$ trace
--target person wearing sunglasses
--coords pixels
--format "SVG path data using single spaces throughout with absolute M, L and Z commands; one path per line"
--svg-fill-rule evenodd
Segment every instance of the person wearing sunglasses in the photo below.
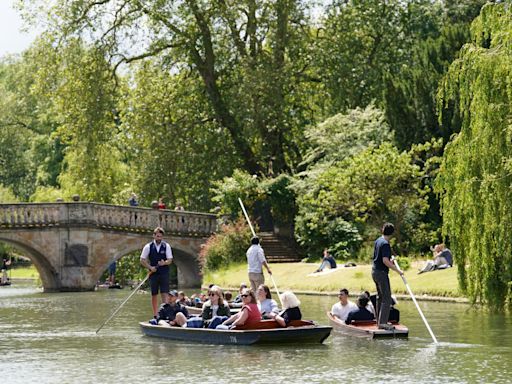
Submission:
M 224 300 L 223 293 L 220 287 L 213 285 L 209 290 L 208 295 L 209 299 L 203 304 L 202 317 L 204 323 L 208 324 L 208 328 L 215 329 L 217 325 L 221 324 L 224 321 L 230 316 L 230 309 L 226 301 Z
M 237 326 L 246 325 L 250 327 L 253 324 L 258 324 L 261 320 L 261 313 L 258 307 L 256 298 L 254 293 L 251 289 L 246 288 L 242 292 L 241 296 L 243 305 L 239 313 L 233 315 L 226 320 L 221 324 L 217 326 L 217 329 L 229 329 L 233 328 Z

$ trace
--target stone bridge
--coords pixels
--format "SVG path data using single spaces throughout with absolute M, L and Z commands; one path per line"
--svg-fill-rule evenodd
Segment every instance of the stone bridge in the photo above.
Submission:
M 180 287 L 198 287 L 201 283 L 199 256 L 200 247 L 211 234 L 215 232 L 217 225 L 215 215 L 182 211 L 163 210 L 82 202 L 68 203 L 0 204 L 0 240 L 9 244 L 20 250 L 31 259 L 38 271 L 45 291 L 76 291 L 93 290 L 97 281 L 111 263 L 129 253 L 141 250 L 144 244 L 152 240 L 152 230 L 159 225 L 166 233 L 164 239 L 171 244 L 178 273 L 178 282 Z

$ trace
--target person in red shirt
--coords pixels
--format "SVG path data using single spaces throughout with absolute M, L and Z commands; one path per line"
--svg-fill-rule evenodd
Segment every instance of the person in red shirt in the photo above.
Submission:
M 246 325 L 250 326 L 252 324 L 259 323 L 261 320 L 261 313 L 258 307 L 256 298 L 254 292 L 250 289 L 246 288 L 242 291 L 241 296 L 243 304 L 242 309 L 236 314 L 226 320 L 216 328 L 220 329 L 233 328 L 239 325 Z
M 166 209 L 166 206 L 164 202 L 163 201 L 163 197 L 160 197 L 158 201 L 158 209 Z

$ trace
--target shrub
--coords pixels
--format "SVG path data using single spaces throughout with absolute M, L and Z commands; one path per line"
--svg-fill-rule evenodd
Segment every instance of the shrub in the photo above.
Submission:
M 234 262 L 241 262 L 245 261 L 245 254 L 251 238 L 251 231 L 244 219 L 240 219 L 233 223 L 229 223 L 222 226 L 220 231 L 209 238 L 200 253 L 200 258 L 202 267 L 207 270 L 216 270 L 223 266 L 226 266 Z

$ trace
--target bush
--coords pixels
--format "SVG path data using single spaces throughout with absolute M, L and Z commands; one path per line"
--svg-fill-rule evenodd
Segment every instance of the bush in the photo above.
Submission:
M 410 269 L 411 266 L 410 261 L 408 257 L 398 256 L 400 257 L 396 257 L 396 261 L 402 271 L 406 271 Z
M 350 223 L 346 222 L 340 217 L 333 217 L 317 215 L 317 212 L 304 212 L 303 216 L 298 216 L 295 223 L 296 237 L 299 244 L 305 249 L 308 256 L 313 257 L 321 254 L 324 248 L 329 248 L 330 252 L 336 259 L 347 260 L 359 248 L 362 239 L 356 227 Z
M 209 238 L 200 253 L 200 258 L 203 268 L 210 271 L 218 269 L 231 263 L 237 263 L 245 261 L 247 247 L 250 243 L 251 235 L 250 229 L 243 218 L 233 223 L 222 225 L 221 230 Z

